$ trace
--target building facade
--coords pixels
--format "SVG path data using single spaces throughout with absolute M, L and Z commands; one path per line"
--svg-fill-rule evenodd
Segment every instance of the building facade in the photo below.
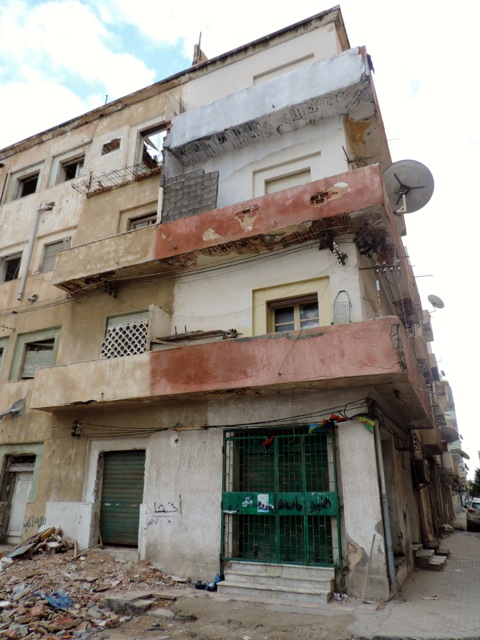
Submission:
M 351 48 L 338 7 L 227 53 L 9 147 L 0 151 L 0 355 L 1 361 L 0 482 L 1 536 L 8 543 L 23 541 L 44 525 L 58 525 L 83 548 L 97 543 L 138 546 L 140 556 L 167 572 L 209 581 L 220 571 L 240 590 L 242 569 L 253 566 L 267 576 L 296 567 L 298 590 L 328 594 L 334 589 L 386 599 L 413 569 L 415 544 L 434 545 L 439 526 L 453 517 L 448 475 L 443 473 L 445 410 L 438 398 L 446 391 L 429 344 L 433 339 L 428 312 L 424 312 L 401 237 L 406 233 L 404 214 L 392 211 L 382 176 L 391 159 L 365 48 Z

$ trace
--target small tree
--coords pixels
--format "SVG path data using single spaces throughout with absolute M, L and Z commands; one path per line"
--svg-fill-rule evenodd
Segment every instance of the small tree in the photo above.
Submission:
M 473 497 L 480 497 L 480 468 L 475 469 L 474 479 L 472 483 L 471 482 L 470 492 Z

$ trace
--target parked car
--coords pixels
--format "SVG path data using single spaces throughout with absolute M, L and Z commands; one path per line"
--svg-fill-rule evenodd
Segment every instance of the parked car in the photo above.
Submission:
M 466 516 L 466 523 L 467 531 L 472 531 L 478 528 L 480 529 L 480 498 L 474 498 L 470 504 L 467 509 Z

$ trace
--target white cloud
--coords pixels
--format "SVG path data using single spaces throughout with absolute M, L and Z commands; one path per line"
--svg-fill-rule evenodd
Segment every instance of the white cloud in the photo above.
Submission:
M 41 80 L 37 82 L 30 82 L 8 83 L 0 85 L 0 100 L 2 115 L 0 119 L 0 148 L 2 148 L 45 129 L 55 126 L 88 110 L 97 105 L 90 105 L 88 99 L 83 99 L 65 87 L 54 84 L 49 84 Z

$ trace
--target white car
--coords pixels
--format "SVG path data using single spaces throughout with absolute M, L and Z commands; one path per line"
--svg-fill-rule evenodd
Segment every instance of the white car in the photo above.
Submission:
M 480 529 L 480 498 L 473 498 L 472 503 L 468 506 L 466 514 L 466 523 L 467 531 L 472 531 L 476 529 Z

